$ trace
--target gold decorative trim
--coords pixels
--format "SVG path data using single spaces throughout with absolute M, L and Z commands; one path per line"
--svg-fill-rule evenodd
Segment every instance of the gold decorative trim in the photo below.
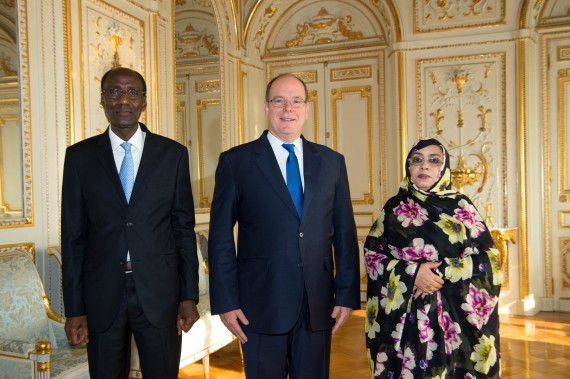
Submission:
M 313 108 L 313 123 L 314 141 L 315 143 L 319 143 L 319 110 L 318 103 L 319 105 L 318 96 L 318 91 L 316 90 L 311 90 L 313 91 L 309 91 L 309 98 L 307 99 L 308 103 L 312 104 Z
M 567 178 L 566 174 L 568 169 L 567 161 L 568 157 L 566 142 L 566 132 L 569 115 L 567 113 L 567 100 L 570 95 L 570 69 L 563 69 L 558 71 L 558 86 L 557 90 L 558 102 L 557 101 L 558 109 L 558 159 L 558 170 L 559 186 L 558 193 L 560 202 L 570 202 L 570 186 L 567 186 Z
M 197 80 L 195 83 L 195 92 L 198 93 L 220 92 L 220 81 L 219 79 L 216 79 L 212 80 Z
M 565 61 L 570 60 L 570 46 L 560 46 L 558 47 L 557 48 L 557 59 L 560 61 Z
M 527 177 L 526 173 L 527 169 L 526 159 L 527 155 L 527 126 L 526 103 L 527 99 L 526 72 L 527 67 L 526 52 L 526 43 L 522 40 L 518 42 L 519 48 L 518 60 L 519 64 L 518 71 L 520 76 L 519 81 L 519 95 L 518 99 L 519 111 L 519 178 L 523 178 L 519 182 L 520 187 L 519 210 L 520 253 L 521 279 L 520 286 L 522 299 L 528 298 L 530 291 L 529 287 L 528 244 L 527 227 L 528 229 L 527 206 Z
M 241 144 L 245 142 L 245 138 L 244 117 L 244 83 L 247 76 L 247 73 L 242 70 L 241 66 L 241 62 L 239 59 L 237 62 L 237 74 L 238 78 L 237 94 L 238 110 L 242 110 L 238 112 L 238 143 Z
M 304 57 L 308 54 L 306 50 L 302 50 L 285 49 L 285 52 L 274 52 L 262 54 L 261 57 L 262 60 L 270 60 L 293 59 L 297 57 Z M 311 54 L 322 54 L 337 55 L 343 52 L 348 52 L 349 54 L 352 49 L 356 49 L 354 45 L 343 45 L 334 47 L 326 48 L 316 48 L 310 50 Z M 383 43 L 370 43 L 365 45 L 363 44 L 356 46 L 357 48 L 364 47 L 371 49 L 380 49 L 388 47 L 386 43 L 381 42 Z
M 405 75 L 402 73 L 405 69 L 405 56 L 404 52 L 400 51 L 397 54 L 397 59 L 398 63 L 396 68 L 399 87 L 398 90 L 398 102 L 397 106 L 400 111 L 400 153 L 401 157 L 400 162 L 400 167 L 401 179 L 406 175 L 405 168 L 405 163 L 407 155 L 407 138 L 408 140 L 407 131 L 407 111 L 405 93 L 406 86 Z
M 334 69 L 330 69 L 330 81 L 334 82 L 346 80 L 362 79 L 371 78 L 372 76 L 372 68 L 371 64 L 366 66 L 357 66 Z
M 211 204 L 211 200 L 206 196 L 204 167 L 204 151 L 202 129 L 202 112 L 206 110 L 208 105 L 220 105 L 220 99 L 203 99 L 201 100 L 197 100 L 197 105 L 196 109 L 197 115 L 197 133 L 198 145 L 197 147 L 199 159 L 199 189 L 200 191 L 199 204 L 198 208 L 209 208 Z
M 570 289 L 570 267 L 568 263 L 570 259 L 570 238 L 563 237 L 559 239 L 561 268 L 561 286 L 564 291 Z
M 35 263 L 35 244 L 32 242 L 27 242 L 23 243 L 9 244 L 4 244 L 0 245 L 0 252 L 7 252 L 12 250 L 16 250 L 25 251 L 31 258 L 34 263 Z
M 318 74 L 317 70 L 310 70 L 308 71 L 304 71 L 292 72 L 291 74 L 299 78 L 305 82 L 305 84 L 309 84 L 318 83 Z
M 559 228 L 562 229 L 570 229 L 570 222 L 566 223 L 566 220 L 567 216 L 569 221 L 570 219 L 570 211 L 559 211 Z
M 17 3 L 18 35 L 19 65 L 20 79 L 19 77 L 20 91 L 20 111 L 22 131 L 22 172 L 23 194 L 23 209 L 22 216 L 6 219 L 0 219 L 0 229 L 5 228 L 25 227 L 34 225 L 33 208 L 32 142 L 30 91 L 29 56 L 29 51 L 27 6 L 27 0 L 19 0 Z
M 337 139 L 338 133 L 337 101 L 342 100 L 345 93 L 359 93 L 361 98 L 366 100 L 367 114 L 368 144 L 368 151 L 373 152 L 373 148 L 372 103 L 372 86 L 356 86 L 354 87 L 350 87 L 334 89 L 331 90 L 332 131 L 333 137 L 332 146 L 333 150 L 338 151 L 338 143 Z M 352 199 L 352 203 L 355 205 L 370 205 L 374 204 L 373 168 L 374 165 L 372 153 L 368 153 L 369 164 L 368 179 L 368 193 L 362 193 L 363 197 L 360 199 Z

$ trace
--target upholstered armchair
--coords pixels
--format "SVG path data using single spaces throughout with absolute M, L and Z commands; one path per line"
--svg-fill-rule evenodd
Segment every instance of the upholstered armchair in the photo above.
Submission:
M 63 327 L 62 317 L 54 312 L 50 306 L 34 262 L 28 252 L 18 250 L 0 251 L 0 311 L 0 378 L 39 378 L 43 379 L 56 378 L 89 378 L 86 350 L 85 346 L 73 347 L 69 345 Z

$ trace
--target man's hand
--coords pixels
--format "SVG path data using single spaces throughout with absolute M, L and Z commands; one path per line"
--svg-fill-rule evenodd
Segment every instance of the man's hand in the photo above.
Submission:
M 192 300 L 187 300 L 180 302 L 178 310 L 177 323 L 178 335 L 181 335 L 182 331 L 187 332 L 191 329 L 195 322 L 199 320 L 200 316 L 197 309 L 196 301 Z
M 335 325 L 334 326 L 332 330 L 332 334 L 334 334 L 339 330 L 342 325 L 344 325 L 352 313 L 352 309 L 347 307 L 335 306 L 331 315 L 332 318 L 336 319 Z
M 70 317 L 66 318 L 64 329 L 66 333 L 67 338 L 71 345 L 75 345 L 79 344 L 83 342 L 88 343 L 89 341 L 89 334 L 88 327 L 87 316 L 83 315 L 84 316 Z
M 249 322 L 240 308 L 232 311 L 221 314 L 220 317 L 222 321 L 229 331 L 237 337 L 240 341 L 243 344 L 247 342 L 247 338 L 240 325 L 239 324 L 238 320 L 243 324 L 248 326 Z

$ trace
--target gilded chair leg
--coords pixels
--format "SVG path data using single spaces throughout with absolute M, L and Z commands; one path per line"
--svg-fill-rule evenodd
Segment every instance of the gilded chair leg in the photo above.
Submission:
M 50 372 L 51 362 L 50 358 L 51 354 L 51 343 L 47 340 L 41 340 L 36 343 L 34 352 L 30 354 L 30 359 L 34 361 L 35 371 L 35 379 L 50 379 Z

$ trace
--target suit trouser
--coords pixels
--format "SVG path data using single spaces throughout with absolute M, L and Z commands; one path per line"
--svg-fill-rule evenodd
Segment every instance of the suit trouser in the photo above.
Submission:
M 290 333 L 273 335 L 253 333 L 246 331 L 248 342 L 242 345 L 246 375 L 247 379 L 286 379 L 289 373 L 289 379 L 329 379 L 329 373 L 332 329 L 313 332 L 311 328 L 308 304 L 305 293 L 301 311 L 297 321 Z
M 89 332 L 89 342 L 87 346 L 90 375 L 92 379 L 121 379 L 128 378 L 130 369 L 131 341 L 131 336 L 134 335 L 138 350 L 143 378 L 148 379 L 176 379 L 178 375 L 181 347 L 181 336 L 177 335 L 176 320 L 174 316 L 172 326 L 165 328 L 155 328 L 147 319 L 139 302 L 132 274 L 126 274 L 126 284 L 124 296 L 117 317 L 109 329 L 101 333 Z

